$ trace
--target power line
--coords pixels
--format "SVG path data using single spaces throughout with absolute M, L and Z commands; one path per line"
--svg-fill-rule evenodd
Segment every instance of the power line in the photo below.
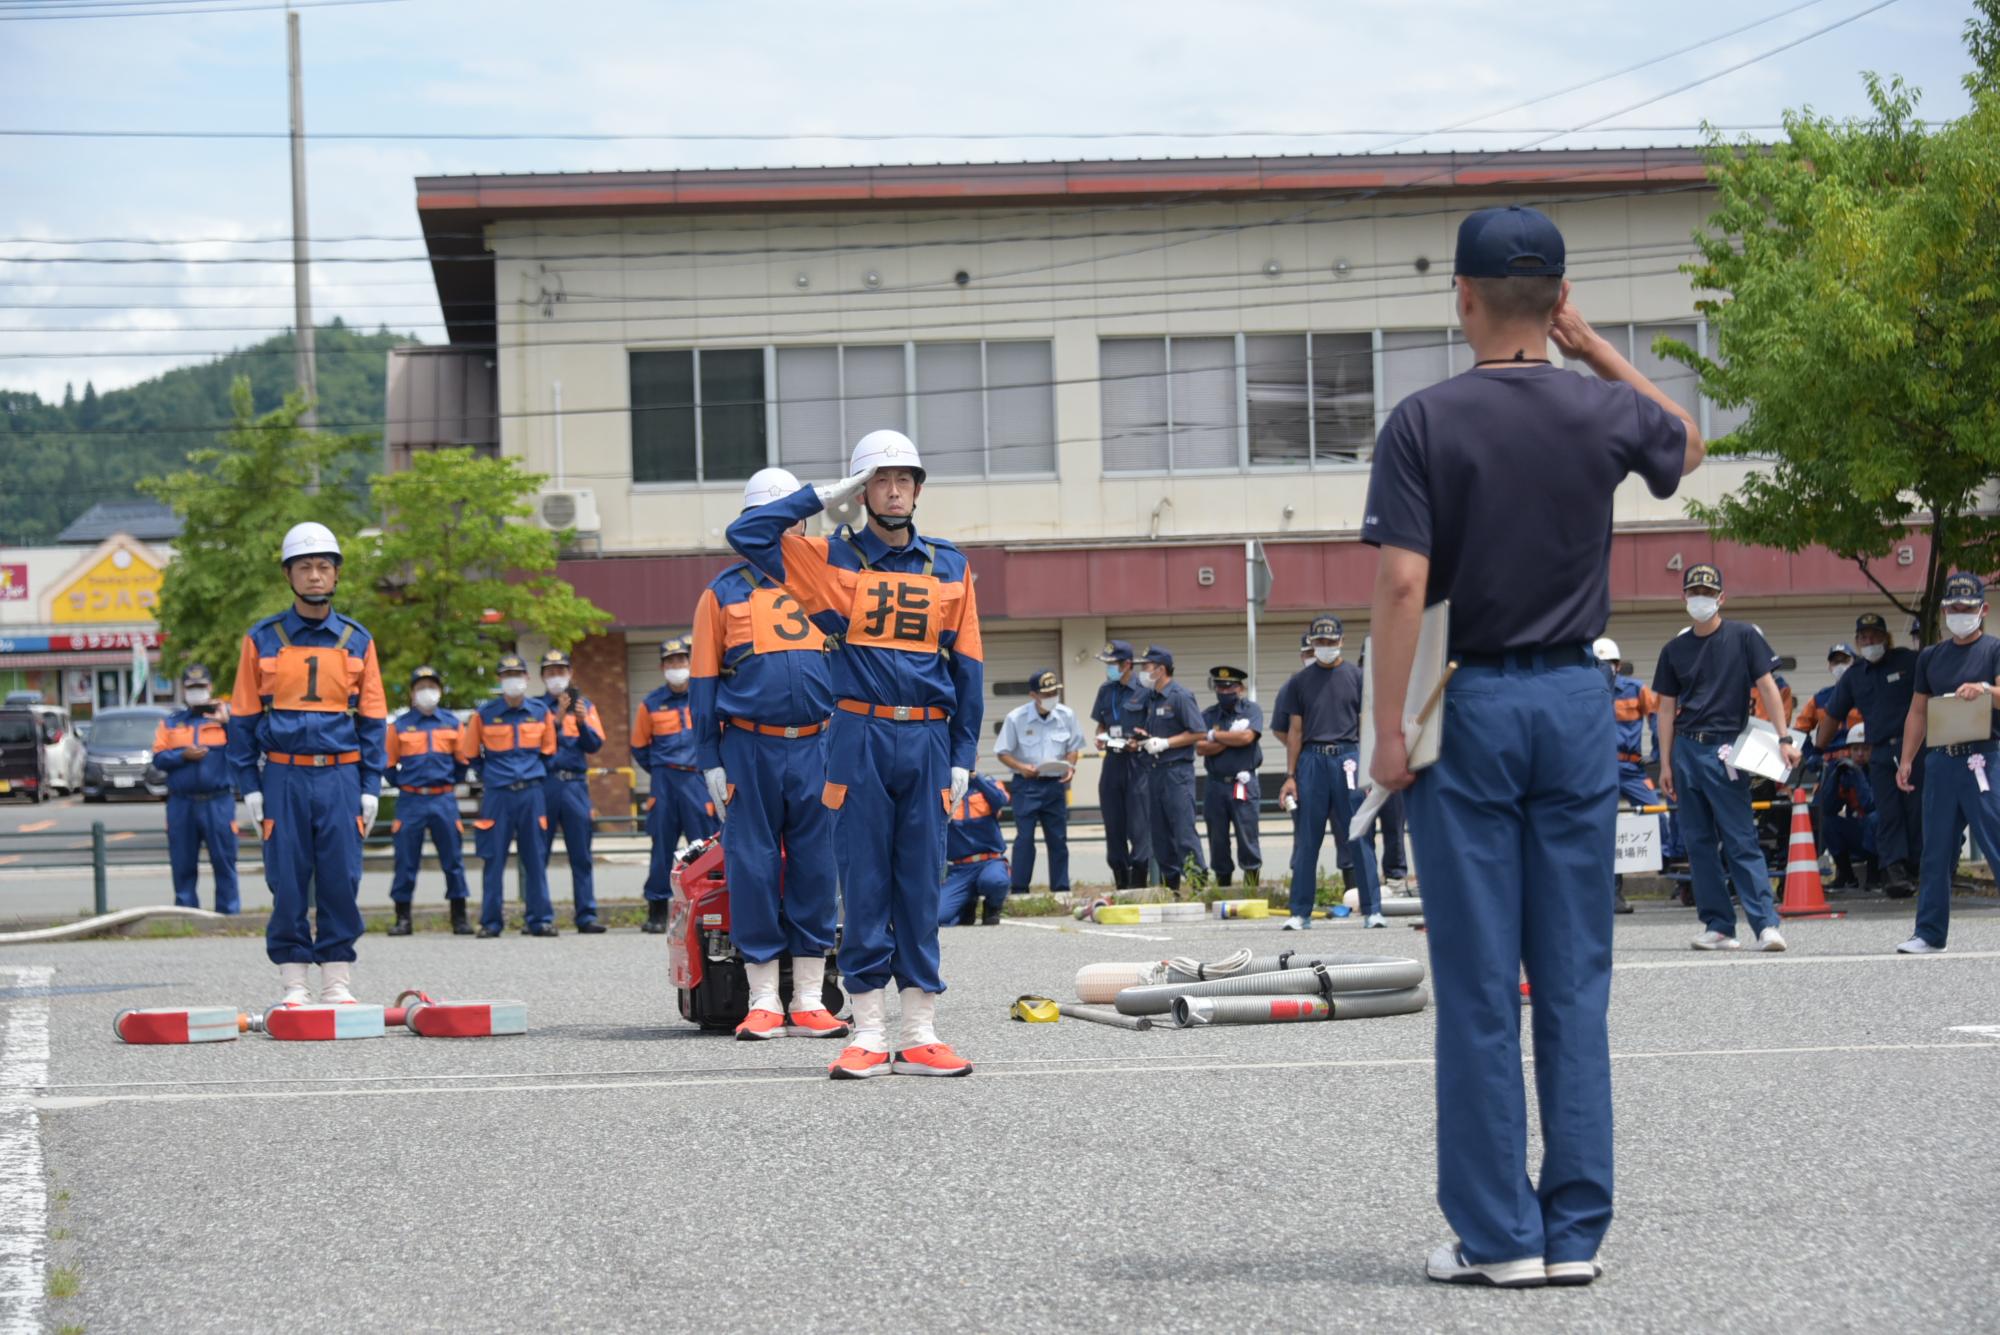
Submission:
M 1429 129 L 1376 128 L 1074 131 L 905 131 L 871 132 L 840 131 L 704 132 L 466 131 L 318 131 L 307 134 L 307 140 L 338 141 L 497 142 L 956 142 L 1174 140 L 1380 138 L 1403 137 L 1405 142 L 1451 133 L 1487 136 L 1545 132 L 1578 133 L 1566 127 L 1473 127 L 1468 121 L 1454 125 Z M 183 140 L 260 140 L 289 138 L 288 132 L 278 130 L 6 127 L 0 129 L 3 138 Z M 1745 123 L 1714 127 L 1698 124 L 1625 125 L 1604 128 L 1606 133 L 1685 133 L 1711 128 L 1745 131 L 1782 129 L 1782 123 Z M 325 0 L 329 3 L 389 3 L 397 0 Z M 1614 76 L 1608 74 L 1566 90 L 1573 91 Z M 1683 54 L 1705 43 L 1698 43 L 1670 54 Z M 1505 113 L 1491 112 L 1475 120 Z
M 290 0 L 286 3 L 257 3 L 223 7 L 144 7 L 144 0 L 124 0 L 121 12 L 83 12 L 86 3 L 50 7 L 50 12 L 0 12 L 0 22 L 144 18 L 167 16 L 251 13 L 290 9 L 298 10 L 405 2 L 403 0 Z

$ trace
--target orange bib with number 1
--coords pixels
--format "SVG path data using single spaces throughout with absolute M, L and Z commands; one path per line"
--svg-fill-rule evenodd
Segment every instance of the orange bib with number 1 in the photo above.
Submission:
M 272 709 L 303 712 L 347 712 L 354 688 L 349 676 L 351 657 L 344 649 L 336 647 L 313 648 L 285 644 L 275 658 L 263 660 L 266 691 Z
M 752 627 L 752 651 L 757 654 L 793 651 L 822 651 L 826 637 L 806 616 L 796 599 L 782 588 L 758 588 L 748 598 Z
M 849 626 L 845 638 L 848 645 L 934 654 L 940 646 L 941 581 L 932 575 L 864 569 L 858 573 L 854 596 L 848 612 Z

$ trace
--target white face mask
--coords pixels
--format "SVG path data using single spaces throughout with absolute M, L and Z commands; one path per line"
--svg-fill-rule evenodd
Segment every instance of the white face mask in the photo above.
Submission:
M 1954 639 L 1969 637 L 1979 631 L 1984 615 L 1978 611 L 1969 613 L 1948 613 L 1945 618 L 1946 628 Z
M 500 678 L 500 684 L 503 695 L 511 699 L 519 699 L 525 696 L 527 689 L 527 682 L 525 676 L 507 676 Z
M 1885 646 L 1878 644 L 1871 644 L 1858 647 L 1857 653 L 1860 658 L 1871 664 L 1879 662 L 1885 653 Z
M 1339 646 L 1313 645 L 1313 654 L 1316 661 L 1321 664 L 1331 666 L 1339 661 L 1342 651 Z
M 548 692 L 553 695 L 559 695 L 569 688 L 572 679 L 567 675 L 552 675 L 544 677 L 544 683 Z
M 685 686 L 690 678 L 690 669 L 684 668 L 668 668 L 663 671 L 664 679 L 668 685 L 677 688 Z
M 1696 623 L 1703 623 L 1715 617 L 1719 611 L 1720 604 L 1718 598 L 1703 596 L 1697 596 L 1686 599 L 1686 611 L 1691 620 Z
M 212 698 L 210 690 L 203 688 L 189 688 L 185 693 L 186 702 L 190 707 L 208 705 Z
M 1157 687 L 1159 679 L 1158 674 L 1150 669 L 1139 669 L 1136 675 L 1140 685 L 1148 689 L 1153 689 Z
M 1833 681 L 1838 682 L 1848 669 L 1849 664 L 1835 664 L 1830 667 L 1830 673 Z
M 412 697 L 415 707 L 426 714 L 434 711 L 440 702 L 441 692 L 435 688 L 421 688 L 414 691 Z
M 1034 701 L 1038 714 L 1045 716 L 1051 713 L 1055 703 L 1053 698 L 1034 697 Z

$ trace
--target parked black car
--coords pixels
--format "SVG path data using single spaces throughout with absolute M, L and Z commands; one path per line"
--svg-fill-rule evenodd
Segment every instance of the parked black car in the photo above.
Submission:
M 143 797 L 164 801 L 168 791 L 164 775 L 152 766 L 152 746 L 157 726 L 170 712 L 159 707 L 139 706 L 101 711 L 96 715 L 86 747 L 83 792 L 86 802 L 100 802 L 112 797 Z
M 10 797 L 18 796 L 33 804 L 47 799 L 48 791 L 42 720 L 31 708 L 0 708 L 0 796 Z

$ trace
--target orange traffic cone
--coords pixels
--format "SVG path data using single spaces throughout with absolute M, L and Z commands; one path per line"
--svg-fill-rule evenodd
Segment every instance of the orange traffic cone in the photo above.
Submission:
M 1777 910 L 1781 916 L 1795 918 L 1844 918 L 1846 913 L 1830 911 L 1824 893 L 1804 789 L 1795 789 L 1792 796 L 1793 813 L 1786 873 L 1781 901 Z

